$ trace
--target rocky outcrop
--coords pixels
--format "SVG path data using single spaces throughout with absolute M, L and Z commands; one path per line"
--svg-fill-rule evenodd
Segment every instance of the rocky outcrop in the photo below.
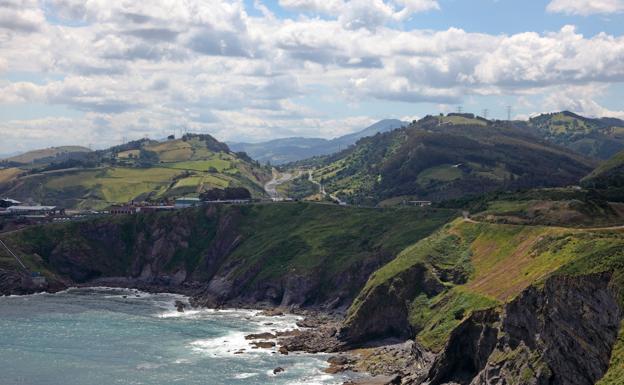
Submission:
M 340 332 L 339 339 L 352 346 L 376 339 L 393 337 L 407 339 L 414 336 L 415 332 L 409 322 L 409 309 L 410 303 L 419 293 L 424 293 L 429 297 L 435 296 L 444 290 L 444 286 L 439 280 L 428 268 L 424 263 L 419 263 L 402 272 L 381 285 L 374 286 L 365 293 L 360 295 L 361 303 L 357 304 L 357 309 L 351 313 Z
M 517 298 L 505 306 L 501 314 L 493 309 L 474 313 L 454 330 L 443 352 L 438 356 L 427 377 L 427 384 L 434 385 L 452 383 L 469 385 L 592 385 L 605 374 L 608 368 L 612 349 L 617 337 L 622 316 L 615 289 L 611 285 L 611 273 L 602 273 L 576 277 L 558 276 L 548 279 L 542 288 L 530 287 Z M 408 383 L 421 384 L 420 380 Z

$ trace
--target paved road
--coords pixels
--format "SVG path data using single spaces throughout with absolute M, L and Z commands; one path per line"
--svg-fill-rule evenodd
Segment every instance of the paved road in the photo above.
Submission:
M 341 205 L 347 205 L 347 203 L 343 201 L 335 195 L 333 194 L 328 194 L 326 191 L 324 186 L 319 182 L 314 180 L 313 177 L 312 171 L 308 171 L 309 178 L 308 176 L 309 181 L 315 184 L 319 187 L 319 193 L 323 196 L 329 196 L 332 200 Z
M 281 174 L 276 170 L 274 168 L 273 173 L 273 177 L 270 181 L 265 184 L 264 188 L 266 192 L 272 200 L 277 201 L 282 200 L 286 197 L 282 197 L 277 190 L 277 186 L 287 182 L 295 178 L 301 174 L 295 175 L 291 173 L 287 173 Z

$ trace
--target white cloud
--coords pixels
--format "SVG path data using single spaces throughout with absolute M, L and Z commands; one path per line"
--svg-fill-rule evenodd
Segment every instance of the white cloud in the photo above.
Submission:
M 338 19 L 343 26 L 348 29 L 356 29 L 363 28 L 373 30 L 392 21 L 402 21 L 407 19 L 415 13 L 440 9 L 439 5 L 437 0 L 392 0 L 388 1 L 382 0 L 279 0 L 279 4 L 283 7 L 288 9 L 332 16 Z
M 555 13 L 561 13 L 573 15 L 581 15 L 585 16 L 593 14 L 607 14 L 623 12 L 624 10 L 624 0 L 552 0 L 547 7 L 547 11 Z
M 302 17 L 280 20 L 256 0 L 256 8 L 265 10 L 258 16 L 248 16 L 242 0 L 153 0 L 147 1 L 59 0 L 23 1 L 11 0 L 11 18 L 35 21 L 32 28 L 0 29 L 0 73 L 31 73 L 32 79 L 20 75 L 20 81 L 0 80 L 0 107 L 9 107 L 20 104 L 42 104 L 62 106 L 83 117 L 71 124 L 59 118 L 27 120 L 0 123 L 0 132 L 18 128 L 40 134 L 47 123 L 52 130 L 63 124 L 107 143 L 122 137 L 160 136 L 177 127 L 212 133 L 223 140 L 260 139 L 289 135 L 303 135 L 333 137 L 371 123 L 356 106 L 352 117 L 345 116 L 351 107 L 374 101 L 453 105 L 472 95 L 537 95 L 553 92 L 552 107 L 568 105 L 596 114 L 620 113 L 592 104 L 598 94 L 571 93 L 566 101 L 561 90 L 568 86 L 595 87 L 624 82 L 624 37 L 603 34 L 585 38 L 570 25 L 550 34 L 529 32 L 506 35 L 472 33 L 456 28 L 441 31 L 396 29 L 392 24 L 414 13 L 439 8 L 437 1 L 405 0 L 346 1 L 282 0 L 281 5 L 330 17 Z M 326 104 L 344 104 L 346 112 L 334 117 L 317 104 L 305 102 L 304 97 L 317 97 Z M 45 21 L 45 13 L 61 19 L 62 23 Z M 75 134 L 66 136 L 69 142 L 80 136 Z M 13 145 L 3 141 L 0 150 Z
M 614 117 L 624 119 L 624 110 L 610 110 L 599 104 L 595 99 L 604 95 L 606 89 L 604 85 L 590 84 L 581 86 L 564 86 L 554 90 L 545 98 L 545 106 L 552 111 L 559 111 L 566 110 L 575 112 L 590 117 Z

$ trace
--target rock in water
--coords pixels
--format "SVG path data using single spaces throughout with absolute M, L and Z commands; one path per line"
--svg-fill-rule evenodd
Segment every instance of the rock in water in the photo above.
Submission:
M 281 367 L 278 367 L 274 369 L 273 372 L 275 374 L 277 374 L 285 371 L 285 369 Z
M 175 302 L 175 306 L 178 312 L 184 312 L 186 307 L 186 304 L 181 301 L 177 300 Z

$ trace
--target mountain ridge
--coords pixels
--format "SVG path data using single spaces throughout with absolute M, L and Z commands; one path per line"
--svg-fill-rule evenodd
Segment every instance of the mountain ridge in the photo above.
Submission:
M 379 132 L 383 132 L 398 128 L 408 123 L 395 119 L 384 119 L 360 131 L 331 139 L 298 137 L 292 137 L 275 139 L 263 142 L 254 143 L 234 142 L 227 144 L 235 151 L 242 151 L 247 153 L 251 157 L 262 163 L 270 163 L 274 165 L 279 165 L 312 157 L 331 154 L 354 144 L 360 138 L 373 135 Z

